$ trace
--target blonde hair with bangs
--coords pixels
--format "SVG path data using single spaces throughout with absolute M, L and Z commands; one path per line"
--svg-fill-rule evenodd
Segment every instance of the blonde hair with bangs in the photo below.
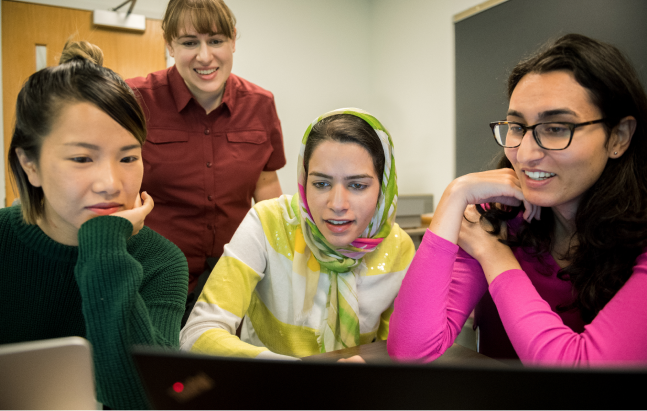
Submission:
M 235 35 L 236 20 L 233 14 L 226 4 L 221 0 L 170 0 L 166 10 L 162 25 L 165 41 L 169 44 L 180 35 L 180 30 L 184 28 L 184 24 L 187 18 L 198 33 L 211 35 L 218 34 L 224 35 L 230 39 L 233 39 Z

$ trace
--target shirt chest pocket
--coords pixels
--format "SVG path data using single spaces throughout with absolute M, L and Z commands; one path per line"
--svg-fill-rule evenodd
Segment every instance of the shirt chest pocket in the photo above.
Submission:
M 233 143 L 263 144 L 267 139 L 267 133 L 264 131 L 237 131 L 235 132 L 227 132 L 227 138 L 228 142 Z
M 268 157 L 272 150 L 271 145 L 267 144 L 268 140 L 268 136 L 265 131 L 255 130 L 248 131 L 226 132 L 228 150 L 234 159 L 253 159 L 257 161 L 264 157 Z
M 163 129 L 149 129 L 146 142 L 143 148 L 143 156 L 145 162 L 155 163 L 162 160 L 166 162 L 171 161 L 181 161 L 188 153 L 188 143 L 189 137 L 187 131 Z

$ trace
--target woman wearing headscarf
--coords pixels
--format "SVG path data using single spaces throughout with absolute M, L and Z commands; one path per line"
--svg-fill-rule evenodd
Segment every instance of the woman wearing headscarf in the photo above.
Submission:
M 414 246 L 408 235 L 394 222 L 397 202 L 397 183 L 392 141 L 387 131 L 375 117 L 359 109 L 339 109 L 320 116 L 308 127 L 301 144 L 298 169 L 299 192 L 295 196 L 284 195 L 279 198 L 260 202 L 247 214 L 212 273 L 181 335 L 181 349 L 199 353 L 228 356 L 289 359 L 330 351 L 386 339 L 393 305 L 403 277 L 414 254 Z

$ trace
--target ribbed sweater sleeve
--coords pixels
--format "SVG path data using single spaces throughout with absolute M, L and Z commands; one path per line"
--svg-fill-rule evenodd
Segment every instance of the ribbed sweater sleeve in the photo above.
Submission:
M 387 342 L 388 354 L 397 361 L 432 361 L 444 353 L 453 343 L 470 313 L 487 289 L 487 283 L 480 264 L 457 246 L 427 230 L 406 275 L 394 304 L 394 309 L 390 322 L 390 331 Z
M 131 223 L 125 218 L 106 216 L 92 219 L 83 224 L 78 234 L 79 244 L 79 257 L 74 271 L 82 299 L 82 310 L 88 338 L 93 347 L 98 400 L 113 408 L 147 408 L 148 404 L 129 351 L 133 345 L 155 345 L 175 348 L 179 346 L 179 328 L 187 291 L 188 272 L 186 262 L 178 248 L 159 243 L 166 240 L 146 228 L 135 237 L 129 241 L 133 228 Z M 137 254 L 138 259 L 129 253 L 129 247 Z M 145 270 L 141 260 L 147 261 Z

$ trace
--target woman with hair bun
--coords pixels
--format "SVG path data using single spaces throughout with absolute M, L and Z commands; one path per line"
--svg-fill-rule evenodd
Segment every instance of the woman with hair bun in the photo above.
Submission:
M 101 66 L 102 50 L 86 42 L 67 42 L 59 66 L 43 69 L 30 76 L 17 97 L 15 126 L 8 155 L 8 162 L 19 192 L 21 204 L 0 210 L 0 276 L 2 283 L 0 290 L 0 344 L 72 336 L 86 337 L 92 345 L 98 401 L 111 408 L 147 408 L 148 404 L 130 355 L 132 345 L 178 346 L 180 323 L 186 297 L 188 274 L 186 260 L 177 247 L 144 225 L 144 220 L 153 208 L 153 199 L 145 192 L 139 194 L 143 171 L 141 151 L 146 138 L 146 125 L 142 110 L 131 90 L 117 74 Z
M 402 360 L 431 361 L 450 347 L 472 309 L 477 305 L 475 323 L 479 328 L 481 353 L 502 358 L 519 358 L 523 363 L 572 366 L 614 366 L 647 364 L 647 301 L 647 117 L 647 97 L 634 68 L 616 47 L 576 34 L 561 37 L 515 67 L 508 80 L 509 109 L 505 120 L 490 123 L 496 142 L 504 148 L 499 169 L 459 177 L 447 187 L 439 203 L 432 222 L 406 276 L 396 302 L 388 348 L 391 357 Z

